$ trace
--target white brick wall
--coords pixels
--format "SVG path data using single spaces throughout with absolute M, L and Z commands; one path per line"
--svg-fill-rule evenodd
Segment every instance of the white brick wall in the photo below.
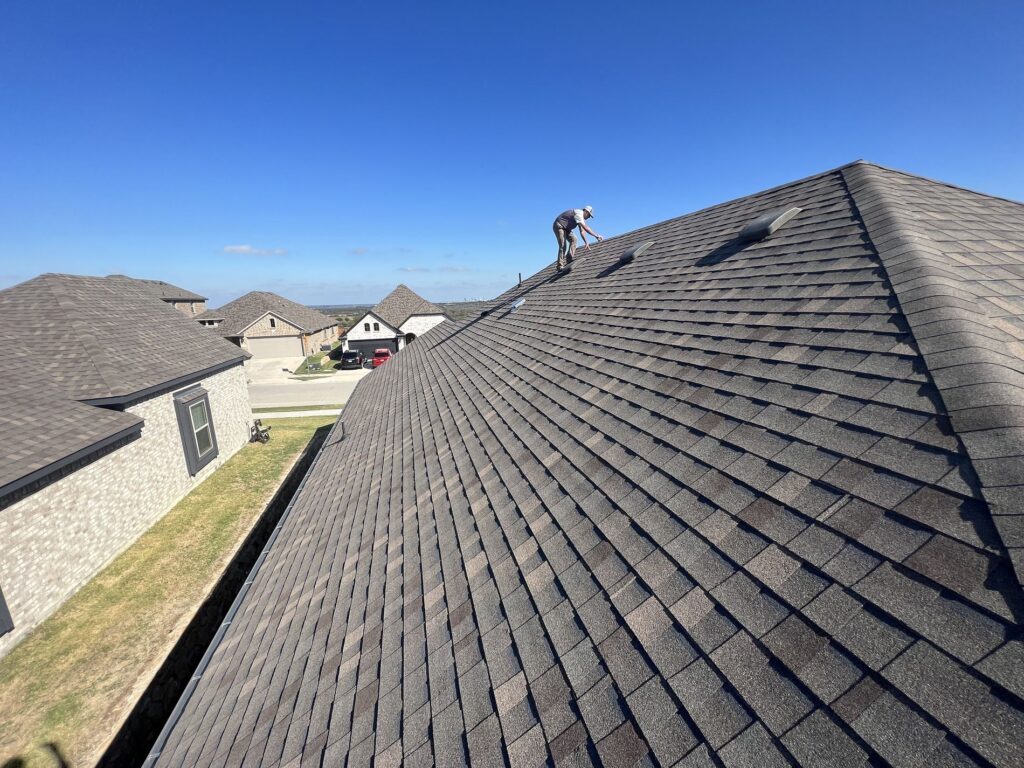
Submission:
M 374 340 L 390 340 L 394 339 L 396 335 L 395 331 L 382 320 L 371 313 L 367 313 L 347 334 L 347 340 L 355 341 Z M 379 330 L 373 330 L 373 323 L 379 323 Z M 367 322 L 370 326 L 370 331 L 364 330 L 364 326 Z
M 401 327 L 402 334 L 413 333 L 418 337 L 445 320 L 444 316 L 440 315 L 414 315 L 406 320 Z
M 243 366 L 239 365 L 197 382 L 207 390 L 220 454 L 194 478 L 188 475 L 173 399 L 174 392 L 162 394 L 125 409 L 145 419 L 141 437 L 5 509 L 0 510 L 0 582 L 16 629 L 0 638 L 0 658 L 118 554 L 125 549 L 201 481 L 205 479 L 247 442 L 252 416 Z

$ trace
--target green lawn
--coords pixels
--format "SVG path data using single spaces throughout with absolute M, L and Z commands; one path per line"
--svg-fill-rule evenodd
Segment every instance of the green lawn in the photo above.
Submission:
M 316 404 L 314 405 L 280 406 L 276 407 L 270 406 L 252 409 L 253 414 L 258 416 L 263 413 L 287 412 L 313 410 L 319 410 L 342 409 L 345 404 L 328 404 L 326 405 Z
M 53 741 L 72 766 L 93 765 L 146 685 L 294 463 L 319 428 L 332 424 L 333 416 L 269 421 L 273 428 L 270 443 L 246 445 L 69 600 L 0 662 L 0 765 L 50 768 L 56 763 L 42 745 Z
M 328 353 L 321 352 L 317 352 L 305 359 L 299 367 L 294 372 L 295 375 L 312 375 L 333 373 L 336 368 L 337 361 L 324 356 Z M 322 369 L 318 370 L 310 370 L 308 366 L 320 362 L 323 357 Z M 332 343 L 331 351 L 337 349 L 341 344 L 340 340 Z

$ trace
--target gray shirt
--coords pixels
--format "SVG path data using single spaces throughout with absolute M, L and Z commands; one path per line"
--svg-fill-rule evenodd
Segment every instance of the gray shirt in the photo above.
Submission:
M 584 212 L 582 209 L 569 209 L 560 214 L 555 220 L 555 224 L 561 228 L 570 231 L 578 226 L 583 224 L 585 219 Z

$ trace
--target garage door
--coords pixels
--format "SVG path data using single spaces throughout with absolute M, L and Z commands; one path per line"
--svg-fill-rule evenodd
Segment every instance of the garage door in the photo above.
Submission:
M 279 336 L 275 337 L 267 337 L 247 338 L 248 351 L 256 358 L 270 358 L 303 357 L 302 343 L 299 336 Z
M 390 350 L 394 353 L 398 352 L 397 345 L 397 341 L 393 339 L 379 339 L 367 341 L 349 341 L 348 345 L 349 349 L 361 351 L 365 357 L 371 357 L 376 349 L 381 348 L 386 348 Z

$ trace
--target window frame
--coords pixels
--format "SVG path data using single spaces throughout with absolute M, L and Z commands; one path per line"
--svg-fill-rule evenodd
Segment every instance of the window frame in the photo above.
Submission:
M 380 330 L 380 326 L 378 322 L 374 322 L 373 325 L 373 329 L 374 331 L 378 331 Z
M 180 436 L 188 470 L 193 477 L 218 456 L 219 450 L 208 392 L 202 387 L 197 385 L 174 394 L 174 401 Z M 205 428 L 208 432 L 211 445 L 204 454 L 199 451 L 199 433 Z M 197 427 L 193 415 L 193 408 L 200 405 L 204 408 L 207 423 Z
M 269 327 L 272 329 L 276 329 L 276 319 L 272 316 L 268 318 L 269 322 Z
M 364 332 L 369 332 L 370 330 L 370 323 L 368 322 L 364 322 L 363 324 L 363 328 Z

